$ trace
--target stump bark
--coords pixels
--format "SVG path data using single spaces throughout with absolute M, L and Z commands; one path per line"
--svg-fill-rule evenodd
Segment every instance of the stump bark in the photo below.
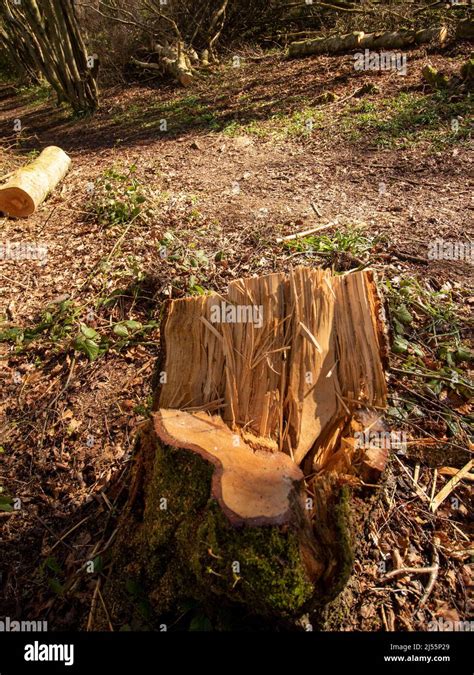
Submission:
M 108 604 L 116 622 L 139 625 L 143 602 L 155 618 L 180 609 L 192 598 L 219 624 L 224 609 L 277 621 L 288 622 L 336 597 L 349 578 L 354 554 L 354 539 L 364 518 L 364 508 L 353 513 L 352 491 L 363 489 L 364 479 L 376 480 L 385 466 L 386 452 L 375 453 L 358 442 L 358 432 L 381 428 L 381 410 L 386 406 L 386 345 L 383 309 L 371 270 L 336 276 L 327 271 L 300 267 L 290 272 L 233 281 L 225 298 L 216 294 L 172 301 L 168 305 L 162 324 L 162 353 L 157 372 L 157 387 L 152 416 L 138 440 L 129 499 L 121 520 L 113 557 L 115 567 L 107 588 Z M 134 604 L 130 588 L 141 601 Z

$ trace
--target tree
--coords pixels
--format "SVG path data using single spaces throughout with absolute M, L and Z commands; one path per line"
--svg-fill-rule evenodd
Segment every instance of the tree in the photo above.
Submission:
M 44 77 L 57 93 L 59 102 L 68 102 L 76 113 L 92 112 L 98 106 L 97 67 L 94 57 L 88 55 L 81 33 L 73 0 L 22 0 L 18 3 L 11 0 L 0 0 L 0 44 L 8 53 L 13 63 L 30 78 L 38 79 L 39 74 Z

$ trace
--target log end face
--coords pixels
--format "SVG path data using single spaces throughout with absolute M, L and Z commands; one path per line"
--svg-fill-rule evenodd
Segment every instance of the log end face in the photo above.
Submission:
M 16 218 L 20 218 L 29 216 L 33 214 L 35 210 L 35 205 L 33 199 L 23 189 L 16 187 L 8 187 L 8 185 L 5 187 L 0 189 L 0 210 L 8 216 Z

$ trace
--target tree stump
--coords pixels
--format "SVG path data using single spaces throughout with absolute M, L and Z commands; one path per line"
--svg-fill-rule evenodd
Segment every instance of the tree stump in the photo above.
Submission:
M 153 626 L 167 613 L 180 611 L 192 598 L 218 626 L 225 610 L 285 623 L 329 602 L 341 591 L 351 574 L 355 538 L 367 513 L 359 496 L 355 513 L 352 492 L 377 479 L 386 461 L 386 450 L 375 451 L 358 442 L 362 431 L 382 428 L 381 411 L 386 405 L 385 363 L 387 352 L 383 310 L 371 270 L 333 276 L 329 271 L 299 267 L 291 272 L 233 281 L 225 298 L 217 294 L 174 300 L 168 304 L 162 324 L 162 352 L 156 375 L 157 383 L 153 414 L 138 439 L 128 503 L 121 517 L 113 557 L 113 572 L 106 587 L 107 604 L 115 622 L 136 627 L 151 620 Z

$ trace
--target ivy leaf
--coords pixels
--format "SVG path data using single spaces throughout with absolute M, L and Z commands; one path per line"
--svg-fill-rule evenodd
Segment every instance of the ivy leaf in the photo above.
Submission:
M 405 325 L 411 324 L 413 320 L 413 317 L 408 310 L 405 304 L 403 304 L 395 310 L 392 311 L 394 315 L 399 322 Z

